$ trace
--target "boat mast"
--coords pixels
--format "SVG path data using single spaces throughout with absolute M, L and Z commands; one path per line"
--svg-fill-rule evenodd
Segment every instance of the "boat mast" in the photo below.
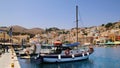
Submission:
M 78 42 L 78 5 L 76 5 L 76 42 Z

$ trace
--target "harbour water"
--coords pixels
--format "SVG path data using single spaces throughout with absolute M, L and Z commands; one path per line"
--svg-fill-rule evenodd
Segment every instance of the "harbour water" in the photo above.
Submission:
M 120 68 L 120 47 L 105 47 L 107 48 L 102 47 L 101 47 L 94 48 L 95 52 L 91 55 L 90 55 L 89 59 L 81 61 L 72 62 L 62 63 L 56 63 L 52 64 L 54 63 L 50 64 L 40 64 L 33 62 L 28 59 L 19 59 L 19 60 L 21 67 L 22 68 L 69 68 L 67 67 L 72 68 Z

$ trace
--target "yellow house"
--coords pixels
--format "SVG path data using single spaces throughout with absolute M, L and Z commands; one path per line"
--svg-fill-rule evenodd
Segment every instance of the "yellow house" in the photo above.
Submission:
M 0 42 L 9 41 L 10 39 L 10 38 L 6 31 L 0 30 Z

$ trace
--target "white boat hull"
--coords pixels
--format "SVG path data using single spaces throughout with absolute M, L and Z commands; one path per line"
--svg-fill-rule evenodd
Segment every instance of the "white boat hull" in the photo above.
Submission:
M 60 57 L 56 58 L 45 58 L 44 56 L 43 61 L 44 62 L 52 63 L 57 62 L 68 62 L 73 61 L 84 60 L 89 58 L 89 55 L 85 56 L 77 57 L 71 58 L 73 57 L 69 58 L 58 58 Z

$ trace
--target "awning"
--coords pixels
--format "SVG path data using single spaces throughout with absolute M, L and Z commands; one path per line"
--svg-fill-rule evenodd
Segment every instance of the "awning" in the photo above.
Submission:
M 120 44 L 120 41 L 115 41 L 114 44 Z

